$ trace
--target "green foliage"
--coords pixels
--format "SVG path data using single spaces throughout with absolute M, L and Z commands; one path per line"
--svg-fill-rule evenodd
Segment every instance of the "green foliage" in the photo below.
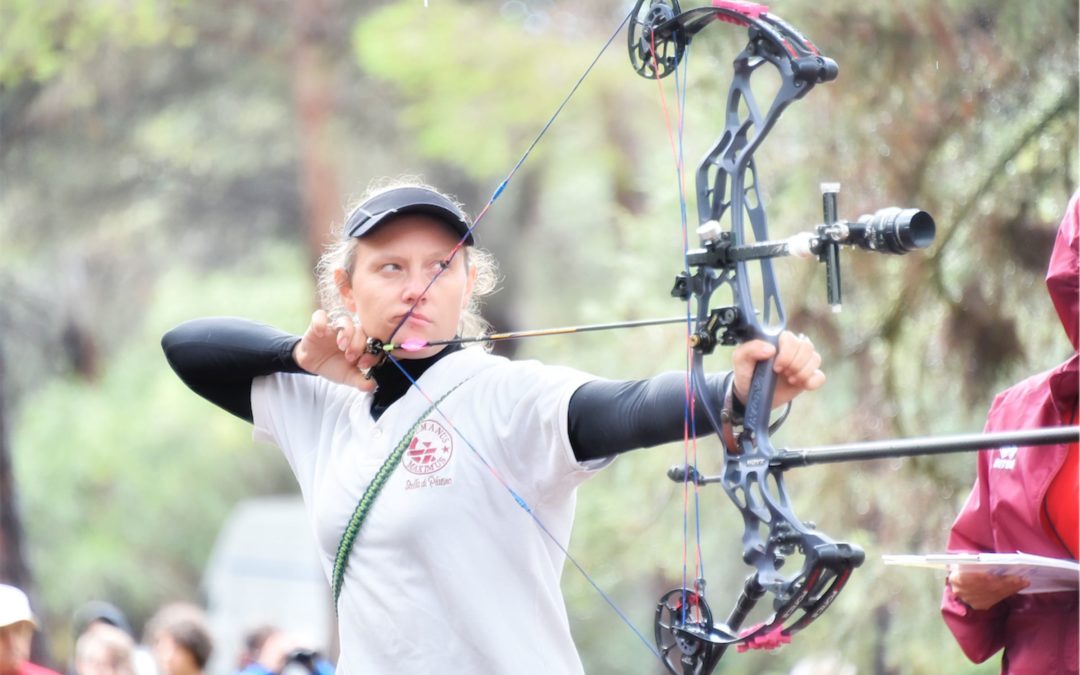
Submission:
M 119 45 L 127 47 L 147 47 L 169 40 L 179 45 L 191 39 L 191 32 L 174 23 L 176 9 L 187 4 L 187 0 L 140 0 L 120 2 L 81 1 L 73 3 L 68 0 L 4 0 L 0 7 L 0 86 L 9 87 L 25 81 L 43 82 L 58 76 L 73 65 L 89 57 L 104 45 Z
M 213 539 L 225 515 L 237 500 L 255 494 L 292 491 L 295 485 L 282 458 L 270 448 L 251 446 L 249 425 L 229 416 L 194 395 L 171 373 L 157 343 L 165 330 L 183 320 L 205 314 L 240 314 L 294 328 L 309 306 L 304 259 L 296 251 L 268 245 L 257 260 L 227 273 L 196 275 L 187 270 L 173 270 L 161 280 L 149 310 L 124 347 L 113 355 L 101 381 L 55 380 L 22 402 L 12 443 L 17 479 L 30 540 L 30 552 L 50 625 L 65 625 L 73 609 L 88 599 L 110 598 L 139 620 L 165 601 L 193 595 Z M 62 632 L 55 633 L 59 650 L 65 649 Z
M 442 0 L 427 7 L 413 2 L 397 3 L 379 11 L 357 25 L 352 40 L 360 64 L 377 76 L 392 79 L 404 98 L 399 118 L 416 147 L 435 160 L 452 163 L 476 178 L 508 170 L 564 96 L 568 86 L 595 55 L 594 45 L 578 30 L 523 33 L 521 23 L 493 16 L 490 7 Z M 595 91 L 582 90 L 573 106 L 588 110 Z M 610 71 L 616 66 L 609 59 L 601 68 Z M 537 155 L 551 153 L 552 149 L 540 147 Z

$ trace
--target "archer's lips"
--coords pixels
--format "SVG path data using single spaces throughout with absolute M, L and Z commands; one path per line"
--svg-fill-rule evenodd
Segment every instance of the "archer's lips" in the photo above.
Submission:
M 404 313 L 394 316 L 392 320 L 394 324 L 419 325 L 429 325 L 433 322 L 421 312 L 413 312 L 411 313 Z

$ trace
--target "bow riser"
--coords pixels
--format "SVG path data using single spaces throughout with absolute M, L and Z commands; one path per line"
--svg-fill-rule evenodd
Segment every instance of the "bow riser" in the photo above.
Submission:
M 755 569 L 725 624 L 713 626 L 704 593 L 704 580 L 695 581 L 695 590 L 682 590 L 681 608 L 692 598 L 694 607 L 705 608 L 701 616 L 672 620 L 667 631 L 681 647 L 680 670 L 702 675 L 712 671 L 727 645 L 753 642 L 775 633 L 791 634 L 818 618 L 843 586 L 853 566 L 861 562 L 861 551 L 835 542 L 805 524 L 792 512 L 782 473 L 769 465 L 776 452 L 771 442 L 769 424 L 776 381 L 773 358 L 756 365 L 746 397 L 743 431 L 732 441 L 715 412 L 721 409 L 706 382 L 704 358 L 717 343 L 732 344 L 759 338 L 776 346 L 787 323 L 770 257 L 750 261 L 729 259 L 720 250 L 768 240 L 768 223 L 753 156 L 786 108 L 820 83 L 835 78 L 836 66 L 789 26 L 764 13 L 749 15 L 725 9 L 707 8 L 682 13 L 643 33 L 648 36 L 648 48 L 655 57 L 659 37 L 685 41 L 718 18 L 749 27 L 749 42 L 734 60 L 734 74 L 725 109 L 725 128 L 696 171 L 698 230 L 706 253 L 687 260 L 697 268 L 677 282 L 675 294 L 695 300 L 697 325 L 691 369 L 694 388 L 714 429 L 724 441 L 724 467 L 720 485 L 744 516 L 743 558 Z M 766 109 L 759 104 L 751 85 L 753 76 L 768 63 L 779 74 L 780 83 Z M 764 594 L 773 594 L 773 615 L 757 627 L 739 634 L 738 629 Z M 711 307 L 714 293 L 726 287 L 734 305 L 721 322 Z M 803 557 L 799 570 L 785 575 L 779 570 L 793 553 Z M 756 297 L 753 290 L 749 262 L 757 262 Z M 682 54 L 682 48 L 664 45 L 663 54 Z M 654 2 L 649 13 L 655 17 L 667 16 Z M 803 614 L 785 628 L 785 624 L 801 610 Z M 658 646 L 664 648 L 658 623 Z M 668 669 L 679 672 L 669 657 Z M 657 62 L 653 75 L 664 70 Z

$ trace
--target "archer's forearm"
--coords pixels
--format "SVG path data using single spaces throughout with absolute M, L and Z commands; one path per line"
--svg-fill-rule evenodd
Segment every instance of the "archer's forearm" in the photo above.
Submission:
M 226 317 L 212 317 L 188 321 L 167 332 L 162 339 L 162 346 L 169 364 L 184 383 L 201 396 L 238 417 L 251 423 L 253 417 L 250 398 L 251 384 L 255 377 L 278 372 L 304 372 L 294 361 L 292 351 L 300 338 L 267 325 L 245 319 Z
M 670 372 L 646 380 L 618 381 L 596 380 L 582 385 L 573 395 L 569 405 L 568 430 L 575 457 L 580 461 L 602 458 L 629 451 L 684 439 L 687 401 L 685 372 Z M 706 382 L 714 406 L 723 400 L 727 373 L 707 375 Z M 704 415 L 698 415 L 696 433 L 712 432 L 712 427 Z M 698 391 L 695 406 L 697 411 L 705 410 L 705 405 Z

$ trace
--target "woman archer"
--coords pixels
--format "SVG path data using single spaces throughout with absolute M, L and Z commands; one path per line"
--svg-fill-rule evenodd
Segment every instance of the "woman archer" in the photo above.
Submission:
M 573 369 L 493 356 L 482 348 L 427 343 L 483 332 L 476 301 L 493 287 L 494 267 L 491 257 L 475 247 L 470 221 L 456 201 L 425 185 L 399 185 L 374 191 L 348 215 L 341 232 L 317 265 L 322 305 L 301 337 L 240 318 L 204 318 L 183 323 L 163 336 L 164 354 L 181 379 L 197 393 L 254 426 L 254 436 L 280 446 L 297 479 L 338 605 L 341 673 L 582 673 L 582 666 L 572 640 L 559 583 L 572 524 L 576 488 L 617 454 L 684 438 L 685 373 L 669 373 L 638 381 L 606 381 Z M 777 350 L 764 340 L 744 343 L 732 352 L 732 372 L 709 375 L 706 384 L 719 402 L 730 385 L 737 401 L 748 388 L 754 365 L 775 355 L 776 406 L 825 383 L 820 357 L 809 340 L 784 331 Z M 370 338 L 413 346 L 385 359 L 367 349 Z M 530 509 L 513 508 L 507 492 Z

